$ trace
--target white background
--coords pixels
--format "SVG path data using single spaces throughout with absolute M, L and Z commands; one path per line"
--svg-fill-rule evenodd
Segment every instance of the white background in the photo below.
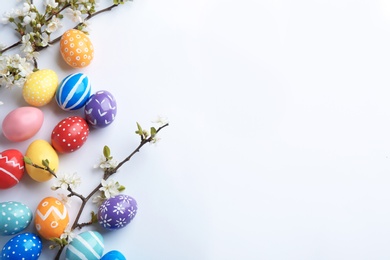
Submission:
M 107 251 L 118 249 L 129 259 L 187 259 L 390 259 L 390 253 L 390 158 L 390 0 L 245 0 L 241 1 L 221 0 L 137 0 L 91 20 L 91 39 L 95 47 L 95 59 L 89 67 L 83 70 L 91 78 L 93 91 L 107 89 L 116 97 L 119 109 L 116 121 L 108 128 L 92 131 L 86 144 L 77 152 L 60 156 L 60 172 L 79 172 L 84 181 L 79 190 L 84 194 L 98 184 L 100 172 L 93 169 L 104 145 L 108 144 L 117 160 L 126 157 L 139 142 L 135 133 L 135 121 L 148 128 L 158 115 L 167 116 L 171 125 L 159 135 L 162 139 L 156 146 L 148 145 L 113 177 L 127 187 L 125 193 L 137 199 L 139 210 L 133 222 L 124 229 L 114 232 L 103 232 Z M 16 200 L 23 202 L 33 209 L 43 197 L 57 195 L 50 188 L 52 182 L 40 184 L 32 181 L 26 173 L 21 183 L 12 189 L 0 191 L 0 201 Z M 51 129 L 64 117 L 81 113 L 62 112 L 54 102 L 44 107 L 45 122 L 38 134 L 30 140 L 20 143 L 10 143 L 1 135 L 0 149 L 17 148 L 24 152 L 31 141 L 40 138 L 50 140 Z M 55 70 L 61 78 L 76 71 L 66 66 L 59 55 L 59 44 L 41 52 L 38 66 Z M 25 105 L 19 89 L 8 90 L 0 89 L 0 98 L 5 104 L 0 109 L 0 120 L 12 109 Z M 11 28 L 1 25 L 0 42 L 11 45 L 16 39 Z M 1 0 L 1 13 L 16 6 L 15 2 Z M 70 209 L 73 217 L 79 203 L 75 198 Z M 43 259 L 52 259 L 52 254 L 45 249 Z M 0 237 L 1 247 L 10 237 Z M 101 0 L 102 6 L 109 1 Z

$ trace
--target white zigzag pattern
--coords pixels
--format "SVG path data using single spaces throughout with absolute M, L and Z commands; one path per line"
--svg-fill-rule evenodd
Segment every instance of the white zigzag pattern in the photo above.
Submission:
M 3 168 L 0 168 L 0 172 L 3 172 L 7 175 L 13 179 L 18 183 L 19 183 L 19 181 L 12 173 L 8 171 Z
M 54 211 L 58 216 L 61 220 L 65 219 L 67 215 L 67 210 L 65 206 L 64 204 L 63 211 L 62 215 L 61 213 L 56 207 L 52 206 L 50 208 L 46 213 L 44 216 L 37 208 L 37 213 L 39 217 L 43 220 L 46 220 L 50 214 Z
M 15 167 L 17 167 L 21 170 L 25 167 L 19 164 L 20 163 L 16 163 L 12 160 L 9 160 L 7 156 L 4 156 L 0 154 L 0 159 L 5 159 L 5 161 L 7 164 L 10 163 Z

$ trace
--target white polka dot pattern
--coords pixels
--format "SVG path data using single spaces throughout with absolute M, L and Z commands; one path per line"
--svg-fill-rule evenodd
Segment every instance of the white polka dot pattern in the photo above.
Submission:
M 26 232 L 18 235 L 10 239 L 4 246 L 2 250 L 0 255 L 0 259 L 7 259 L 30 260 L 34 260 L 38 259 L 41 254 L 42 248 L 42 242 L 40 238 L 36 235 L 34 233 L 30 233 Z
M 0 203 L 0 235 L 13 235 L 22 231 L 30 225 L 32 218 L 32 213 L 30 209 L 26 205 L 22 203 L 13 201 L 6 202 Z
M 23 97 L 28 104 L 39 107 L 48 104 L 53 98 L 58 85 L 58 78 L 57 74 L 53 71 L 48 69 L 39 70 L 29 75 L 24 85 L 23 90 Z
M 61 38 L 60 45 L 60 51 L 63 58 L 66 63 L 72 67 L 77 68 L 82 68 L 88 66 L 92 60 L 94 56 L 94 49 L 92 44 L 90 40 L 86 34 L 81 31 L 74 29 L 72 29 L 65 32 Z
M 79 149 L 86 141 L 88 137 L 89 133 L 89 128 L 86 121 L 82 117 L 76 116 L 72 116 L 66 118 L 57 124 L 54 128 L 52 132 L 51 139 L 52 145 L 56 151 L 62 153 L 66 153 L 73 152 Z

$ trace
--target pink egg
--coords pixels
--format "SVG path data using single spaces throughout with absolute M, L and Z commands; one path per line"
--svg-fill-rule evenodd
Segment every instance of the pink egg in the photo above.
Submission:
M 43 123 L 44 116 L 42 111 L 35 107 L 21 107 L 11 111 L 4 119 L 2 124 L 2 128 L 3 134 L 7 139 L 11 141 L 16 142 L 24 141 L 34 136 L 40 129 Z

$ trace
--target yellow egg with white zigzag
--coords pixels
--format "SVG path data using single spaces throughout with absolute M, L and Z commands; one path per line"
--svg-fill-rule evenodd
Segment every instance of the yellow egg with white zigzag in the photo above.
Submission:
M 69 223 L 69 215 L 66 206 L 62 202 L 57 199 L 53 197 L 45 197 L 39 204 L 36 210 L 35 215 L 35 227 L 40 236 L 44 238 L 49 240 L 55 238 L 59 238 L 66 228 Z

